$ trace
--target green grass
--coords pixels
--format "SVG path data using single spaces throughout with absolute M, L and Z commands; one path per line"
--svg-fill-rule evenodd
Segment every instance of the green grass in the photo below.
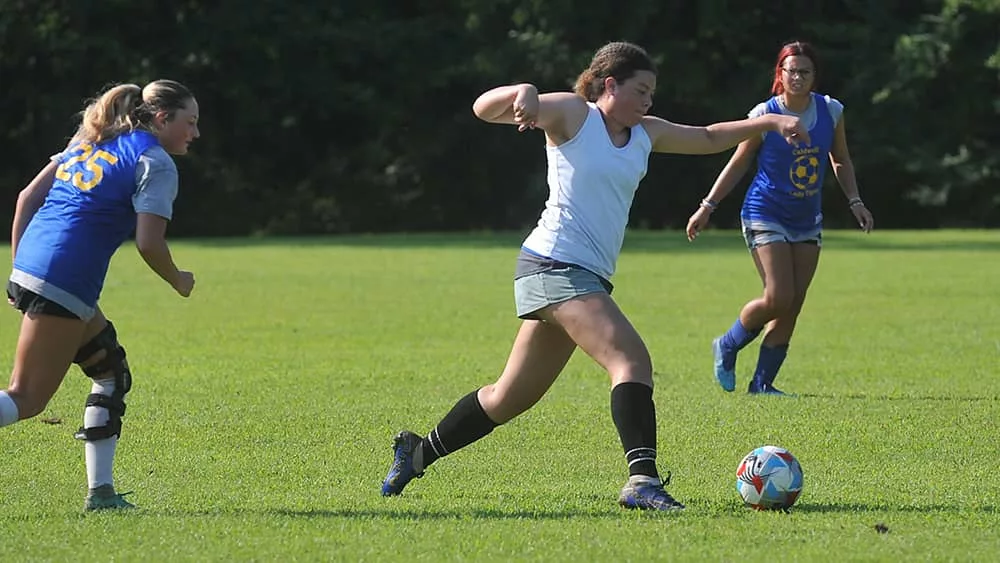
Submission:
M 1000 411 L 1000 233 L 981 231 L 827 233 L 825 250 L 779 384 L 799 399 L 754 398 L 721 392 L 711 380 L 709 340 L 729 326 L 740 306 L 759 292 L 759 280 L 736 232 L 710 232 L 691 245 L 678 233 L 630 233 L 616 276 L 616 298 L 646 339 L 656 367 L 660 460 L 674 474 L 670 491 L 690 507 L 683 514 L 626 513 L 614 504 L 626 470 L 610 416 L 607 377 L 580 353 L 537 407 L 468 449 L 440 461 L 399 498 L 383 499 L 377 490 L 389 462 L 391 434 L 405 426 L 424 433 L 464 394 L 494 379 L 502 367 L 518 324 L 513 314 L 511 275 L 520 235 L 486 235 L 194 241 L 173 244 L 177 261 L 195 272 L 199 283 L 190 301 L 174 296 L 127 247 L 116 256 L 102 302 L 128 350 L 135 375 L 117 466 L 117 481 L 142 510 L 128 514 L 81 514 L 85 485 L 81 445 L 72 440 L 90 382 L 74 368 L 44 415 L 64 422 L 52 425 L 35 419 L 0 430 L 0 561 L 594 560 L 988 560 L 1000 555 L 1000 446 L 996 426 Z M 805 490 L 792 514 L 757 513 L 742 507 L 734 489 L 734 469 L 744 454 L 763 443 L 788 447 L 804 465 Z M 0 324 L 1 364 L 10 366 L 19 317 L 9 310 Z M 753 344 L 740 360 L 738 385 L 744 386 L 757 354 Z

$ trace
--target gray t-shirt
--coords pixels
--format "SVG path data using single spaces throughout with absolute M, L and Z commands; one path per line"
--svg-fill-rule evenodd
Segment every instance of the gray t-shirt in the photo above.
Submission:
M 162 147 L 157 145 L 149 148 L 140 156 L 136 166 L 136 181 L 137 189 L 132 199 L 136 213 L 148 213 L 160 216 L 168 220 L 172 218 L 173 203 L 178 193 L 178 173 L 174 161 Z
M 784 106 L 781 96 L 777 96 L 777 103 L 783 114 L 797 116 L 807 128 L 811 130 L 815 124 L 817 117 L 817 112 L 815 99 L 811 99 L 810 104 L 804 112 L 798 113 L 790 110 Z M 844 105 L 838 100 L 827 95 L 823 95 L 835 129 L 844 111 Z M 748 114 L 748 118 L 754 118 L 767 114 L 767 100 L 756 105 Z M 767 134 L 765 133 L 762 138 Z

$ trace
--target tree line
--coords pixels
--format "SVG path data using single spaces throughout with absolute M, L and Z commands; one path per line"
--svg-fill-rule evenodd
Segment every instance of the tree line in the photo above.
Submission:
M 568 90 L 597 47 L 610 40 L 629 40 L 645 46 L 660 66 L 653 113 L 672 121 L 694 124 L 740 118 L 768 95 L 778 49 L 788 39 L 808 40 L 820 51 L 818 90 L 844 102 L 849 143 L 863 196 L 882 228 L 1000 227 L 1000 0 L 818 0 L 808 4 L 778 0 L 766 4 L 729 0 L 590 0 L 584 3 L 567 0 L 382 0 L 317 2 L 277 0 L 187 0 L 149 3 L 118 0 L 0 0 L 0 130 L 2 214 L 8 228 L 18 192 L 72 134 L 83 102 L 109 84 L 171 78 L 187 84 L 199 98 L 202 136 L 178 162 L 182 183 L 170 235 L 192 236 L 524 229 L 534 223 L 546 197 L 543 136 L 477 122 L 469 108 L 478 93 L 501 84 L 530 81 L 543 90 Z M 644 228 L 682 227 L 730 154 L 704 156 L 654 155 L 633 209 L 631 225 Z M 851 217 L 830 173 L 823 197 L 828 226 L 849 226 Z M 738 191 L 712 217 L 716 227 L 734 227 L 738 222 Z

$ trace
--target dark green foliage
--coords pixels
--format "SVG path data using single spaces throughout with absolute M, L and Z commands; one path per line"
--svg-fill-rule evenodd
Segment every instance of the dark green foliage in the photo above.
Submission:
M 790 2 L 781 0 L 757 7 L 734 1 L 593 0 L 585 5 L 567 0 L 505 0 L 288 2 L 280 0 L 150 3 L 121 1 L 0 0 L 0 152 L 1 217 L 7 226 L 18 192 L 71 134 L 81 102 L 110 83 L 170 77 L 190 85 L 201 103 L 203 136 L 188 158 L 179 159 L 183 182 L 172 235 L 221 235 L 489 229 L 524 229 L 533 223 L 545 197 L 543 140 L 540 135 L 479 123 L 469 109 L 477 94 L 499 84 L 530 80 L 544 90 L 568 89 L 597 47 L 609 40 L 626 39 L 645 45 L 661 66 L 654 113 L 674 121 L 696 124 L 739 118 L 768 95 L 775 55 L 783 40 L 802 37 L 816 44 L 822 56 L 821 90 L 845 102 L 850 144 L 863 194 L 882 226 L 1000 226 L 1000 44 L 1000 0 Z M 699 157 L 655 156 L 633 212 L 632 225 L 658 228 L 682 225 L 729 155 Z M 831 174 L 826 195 L 828 226 L 849 226 L 851 218 Z M 740 195 L 735 193 L 714 218 L 721 227 L 735 225 Z

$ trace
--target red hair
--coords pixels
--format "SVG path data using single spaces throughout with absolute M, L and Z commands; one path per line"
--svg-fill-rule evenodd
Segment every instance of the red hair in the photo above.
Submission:
M 792 56 L 804 56 L 808 58 L 812 61 L 814 68 L 814 77 L 818 75 L 818 62 L 814 48 L 808 42 L 798 41 L 794 41 L 784 45 L 779 52 L 774 72 L 774 79 L 771 90 L 772 95 L 779 95 L 784 92 L 784 88 L 781 75 L 785 59 Z M 813 87 L 816 83 L 814 78 Z

